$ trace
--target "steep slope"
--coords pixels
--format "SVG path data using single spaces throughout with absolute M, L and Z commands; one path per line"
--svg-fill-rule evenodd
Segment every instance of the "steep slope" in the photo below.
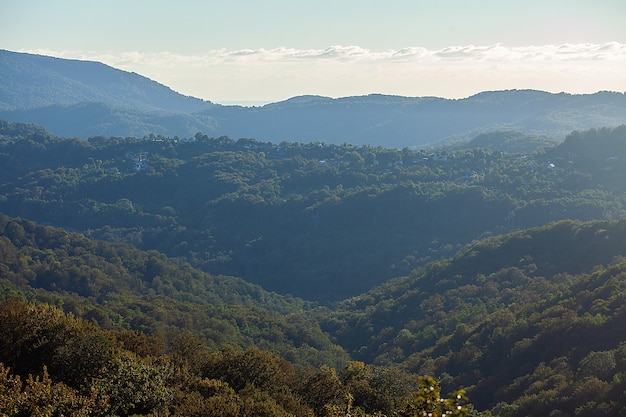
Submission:
M 347 358 L 341 349 L 331 344 L 315 322 L 306 317 L 306 304 L 301 300 L 266 292 L 259 287 L 233 277 L 213 276 L 195 269 L 186 263 L 170 259 L 156 251 L 142 252 L 129 246 L 89 240 L 82 235 L 16 218 L 11 218 L 0 213 L 0 299 L 15 295 L 57 305 L 79 317 L 98 323 L 102 328 L 131 329 L 164 336 L 170 342 L 182 332 L 192 333 L 213 348 L 229 345 L 243 347 L 256 346 L 275 351 L 296 363 L 339 365 Z
M 451 417 L 463 417 L 473 410 L 462 391 L 451 393 L 445 399 L 433 377 L 416 377 L 392 368 L 382 368 L 352 362 L 338 372 L 327 366 L 317 368 L 294 365 L 274 353 L 256 348 L 239 350 L 229 346 L 216 351 L 187 333 L 182 334 L 165 349 L 159 337 L 128 330 L 104 329 L 44 303 L 28 303 L 13 297 L 0 303 L 0 415 L 7 416 L 56 415 L 63 416 L 122 417 L 163 415 L 187 417 L 301 416 L 318 417 L 344 417 L 413 416 L 428 412 Z
M 212 104 L 208 102 L 179 94 L 167 87 L 140 75 L 119 70 L 98 62 L 62 59 L 53 57 L 0 50 L 0 109 L 8 110 L 15 109 L 29 109 L 55 105 L 68 106 L 87 102 L 100 103 L 123 108 L 150 111 L 161 110 L 179 112 L 189 112 L 201 110 Z
M 625 382 L 621 376 L 626 370 L 626 338 L 623 332 L 623 323 L 626 316 L 626 220 L 587 223 L 564 222 L 477 242 L 460 251 L 454 258 L 436 263 L 341 304 L 329 315 L 323 327 L 357 359 L 380 364 L 399 364 L 412 371 L 439 376 L 446 387 L 466 386 L 479 409 L 507 409 L 510 416 L 547 415 L 554 410 L 573 415 L 575 407 L 586 411 L 578 415 L 590 415 L 600 403 L 609 408 L 622 401 Z M 585 393 L 583 387 L 592 385 L 600 390 L 594 394 Z M 587 403 L 595 395 L 595 406 Z

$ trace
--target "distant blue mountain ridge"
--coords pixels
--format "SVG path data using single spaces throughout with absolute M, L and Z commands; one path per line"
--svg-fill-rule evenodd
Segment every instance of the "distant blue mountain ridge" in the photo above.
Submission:
M 0 76 L 2 80 L 0 87 L 0 109 L 22 110 L 55 105 L 69 106 L 87 102 L 94 102 L 146 111 L 163 111 L 192 112 L 201 110 L 212 104 L 203 100 L 182 95 L 165 86 L 140 75 L 116 69 L 98 62 L 63 59 L 45 56 L 0 50 Z
M 87 138 L 93 136 L 130 136 L 141 137 L 151 134 L 173 137 L 190 137 L 199 132 L 213 137 L 250 138 L 277 143 L 281 141 L 343 143 L 401 148 L 406 147 L 420 147 L 452 141 L 469 140 L 484 132 L 507 130 L 546 136 L 561 140 L 572 131 L 600 127 L 614 127 L 626 123 L 626 94 L 618 92 L 600 92 L 593 94 L 574 95 L 564 93 L 556 94 L 533 90 L 515 90 L 483 92 L 467 98 L 454 100 L 434 97 L 406 97 L 375 94 L 334 99 L 320 96 L 302 96 L 258 107 L 225 106 L 180 94 L 165 86 L 140 75 L 116 69 L 98 62 L 72 60 L 0 50 L 0 118 L 8 121 L 40 124 L 58 136 Z

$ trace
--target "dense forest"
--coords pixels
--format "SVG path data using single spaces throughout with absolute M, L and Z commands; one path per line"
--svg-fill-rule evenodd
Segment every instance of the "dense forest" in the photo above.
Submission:
M 465 247 L 452 258 L 435 262 L 404 277 L 393 280 L 360 296 L 342 302 L 332 311 L 321 315 L 322 327 L 356 359 L 380 365 L 398 364 L 409 371 L 438 376 L 443 386 L 464 386 L 478 409 L 492 409 L 495 415 L 512 416 L 548 415 L 555 410 L 560 412 L 552 415 L 589 416 L 625 413 L 625 388 L 622 373 L 626 371 L 626 342 L 624 335 L 626 284 L 626 220 L 585 223 L 567 221 L 479 241 Z
M 404 275 L 432 260 L 453 255 L 461 246 L 482 237 L 545 224 L 562 219 L 592 220 L 623 217 L 626 213 L 624 177 L 626 148 L 614 145 L 623 139 L 626 127 L 573 133 L 559 147 L 539 148 L 532 153 L 508 152 L 504 149 L 468 147 L 455 150 L 399 150 L 364 146 L 290 143 L 272 144 L 249 139 L 211 138 L 201 134 L 185 139 L 153 136 L 140 139 L 95 137 L 86 140 L 57 138 L 33 126 L 2 123 L 0 144 L 0 212 L 84 233 L 93 238 L 130 243 L 143 250 L 157 250 L 173 257 L 179 257 L 210 273 L 238 276 L 269 290 L 326 303 L 357 295 L 395 276 Z M 594 147 L 589 159 L 577 157 L 586 154 L 588 146 Z
M 33 415 L 108 415 L 251 416 L 412 416 L 424 410 L 463 417 L 472 410 L 462 389 L 442 398 L 439 382 L 392 366 L 382 367 L 349 360 L 343 349 L 333 344 L 310 314 L 312 305 L 273 294 L 235 278 L 212 276 L 155 252 L 142 252 L 126 245 L 92 241 L 82 235 L 0 215 L 0 322 L 0 414 L 12 416 Z
M 0 122 L 0 273 L 0 414 L 17 415 L 421 416 L 464 415 L 490 417 L 623 415 L 626 411 L 626 341 L 623 336 L 626 298 L 626 222 L 625 189 L 626 127 L 574 132 L 556 146 L 545 138 L 506 132 L 483 135 L 465 144 L 417 151 L 317 143 L 264 143 L 250 139 L 210 138 L 201 134 L 185 139 L 168 137 L 63 139 L 37 126 Z
M 228 346 L 218 350 L 210 349 L 191 335 L 182 333 L 170 346 L 165 354 L 160 340 L 135 331 L 121 330 L 105 330 L 49 305 L 34 305 L 12 298 L 0 303 L 0 413 L 4 416 L 159 416 L 168 415 L 186 417 L 326 416 L 330 417 L 395 415 L 410 417 L 426 412 L 435 415 L 467 416 L 471 409 L 462 390 L 442 398 L 438 383 L 432 378 L 416 377 L 395 368 L 385 368 L 366 365 L 361 362 L 349 362 L 340 372 L 326 366 L 317 369 L 294 365 L 272 353 L 252 347 L 242 351 Z
M 428 404 L 417 394 L 451 392 L 452 400 L 438 403 L 446 409 L 462 406 L 458 415 L 506 416 L 547 415 L 574 416 L 622 415 L 626 398 L 626 342 L 623 337 L 626 294 L 626 221 L 563 222 L 479 241 L 462 249 L 454 258 L 438 261 L 329 309 L 266 293 L 234 278 L 218 279 L 156 253 L 140 252 L 124 245 L 92 241 L 79 235 L 27 221 L 1 217 L 2 242 L 0 326 L 1 396 L 7 415 L 28 415 L 38 409 L 57 410 L 58 415 L 96 407 L 105 415 L 162 415 L 165 409 L 173 415 L 364 415 L 414 415 Z M 163 278 L 150 276 L 154 261 L 160 261 Z M 479 411 L 467 403 L 466 393 Z M 438 380 L 417 375 L 434 375 Z
M 29 300 L 49 303 L 58 307 L 65 312 L 96 323 L 103 328 L 130 328 L 151 334 L 158 333 L 167 340 L 171 340 L 183 329 L 195 333 L 210 347 L 217 347 L 227 344 L 243 348 L 255 346 L 277 352 L 295 363 L 341 366 L 348 357 L 338 346 L 332 345 L 317 323 L 305 315 L 307 305 L 301 300 L 269 293 L 257 286 L 234 277 L 214 276 L 198 270 L 179 260 L 170 259 L 155 251 L 143 252 L 124 244 L 114 244 L 90 240 L 81 235 L 19 219 L 14 220 L 0 214 L 0 251 L 3 255 L 0 265 L 3 299 L 19 293 Z

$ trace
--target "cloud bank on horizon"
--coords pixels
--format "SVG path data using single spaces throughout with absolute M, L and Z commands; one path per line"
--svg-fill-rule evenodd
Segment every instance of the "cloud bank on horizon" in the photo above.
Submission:
M 499 0 L 396 0 L 389 2 L 370 0 L 319 0 L 312 2 L 285 0 L 178 0 L 118 0 L 96 1 L 72 0 L 5 0 L 0 15 L 0 48 L 69 58 L 99 61 L 124 70 L 137 72 L 182 93 L 216 102 L 277 101 L 299 95 L 310 94 L 338 97 L 376 93 L 416 96 L 466 97 L 481 91 L 508 89 L 538 89 L 552 92 L 589 93 L 601 90 L 626 91 L 626 24 L 626 0 L 530 0 L 507 2 Z
M 485 90 L 522 89 L 535 89 L 553 92 L 588 93 L 604 90 L 626 92 L 626 44 L 615 42 L 528 46 L 507 46 L 502 44 L 453 46 L 437 49 L 410 47 L 377 51 L 357 46 L 337 45 L 322 49 L 302 49 L 285 47 L 229 50 L 215 49 L 203 54 L 181 54 L 169 52 L 137 52 L 107 53 L 34 49 L 22 51 L 65 58 L 99 61 L 119 69 L 136 72 L 168 86 L 181 93 L 221 103 L 263 103 L 281 100 L 298 95 L 311 94 L 339 97 L 377 93 L 407 96 L 436 96 L 450 98 L 462 98 Z

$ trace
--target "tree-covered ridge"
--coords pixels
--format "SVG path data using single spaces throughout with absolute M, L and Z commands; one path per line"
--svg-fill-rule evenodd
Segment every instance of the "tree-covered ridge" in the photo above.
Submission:
M 591 165 L 578 162 L 570 148 L 593 140 L 596 151 L 605 148 L 605 137 L 623 144 L 625 127 L 572 133 L 561 146 L 528 154 L 476 148 L 451 150 L 416 151 L 364 146 L 290 143 L 273 144 L 247 139 L 213 138 L 200 134 L 187 139 L 150 136 L 142 139 L 93 137 L 87 141 L 4 132 L 0 149 L 0 209 L 5 213 L 77 230 L 96 238 L 129 242 L 144 250 L 155 249 L 172 256 L 179 256 L 211 273 L 238 276 L 271 290 L 315 300 L 331 301 L 362 293 L 371 287 L 442 256 L 451 256 L 458 248 L 476 238 L 544 224 L 561 219 L 587 220 L 623 217 L 626 213 L 622 166 L 613 151 Z
M 0 110 L 9 109 L 29 109 L 55 105 L 62 106 L 90 103 L 101 103 L 111 106 L 148 111 L 192 112 L 210 107 L 211 103 L 195 98 L 182 95 L 161 84 L 135 73 L 119 70 L 99 62 L 64 59 L 40 55 L 13 52 L 0 49 L 0 74 L 4 82 L 0 89 Z
M 146 414 L 166 405 L 173 415 L 189 413 L 253 415 L 270 406 L 269 415 L 307 415 L 309 407 L 317 415 L 338 416 L 380 412 L 386 415 L 401 409 L 400 415 L 417 415 L 426 405 L 418 398 L 407 402 L 419 384 L 438 395 L 439 388 L 431 378 L 416 379 L 415 374 L 435 375 L 445 391 L 466 387 L 472 401 L 485 416 L 567 415 L 572 416 L 621 415 L 624 411 L 626 384 L 626 342 L 622 334 L 626 303 L 626 220 L 584 223 L 568 221 L 476 242 L 460 251 L 454 258 L 437 262 L 358 297 L 347 300 L 331 311 L 324 307 L 293 328 L 311 335 L 316 319 L 355 360 L 337 369 L 296 367 L 256 347 L 217 350 L 225 344 L 238 344 L 234 336 L 202 342 L 207 333 L 197 332 L 195 319 L 181 320 L 176 299 L 188 297 L 172 268 L 167 270 L 173 284 L 171 297 L 147 297 L 145 314 L 125 311 L 114 301 L 117 297 L 134 310 L 141 302 L 133 300 L 122 281 L 120 296 L 79 297 L 60 288 L 50 292 L 28 286 L 52 266 L 58 271 L 69 269 L 69 276 L 92 276 L 82 259 L 95 266 L 104 246 L 111 254 L 119 246 L 94 242 L 94 246 L 63 243 L 63 237 L 79 237 L 57 229 L 2 217 L 7 235 L 1 239 L 3 296 L 15 295 L 55 304 L 70 313 L 64 313 L 50 306 L 31 306 L 10 299 L 0 306 L 1 377 L 7 398 L 22 397 L 19 407 L 58 407 L 66 412 L 81 404 L 107 409 L 115 404 L 117 415 Z M 293 342 L 273 327 L 271 346 L 262 338 L 249 338 L 273 350 Z M 116 255 L 140 265 L 145 258 L 127 247 Z M 148 321 L 157 332 L 150 337 L 128 328 Z M 54 234 L 44 254 L 30 243 Z M 272 317 L 252 308 L 238 310 L 265 322 Z M 113 267 L 98 266 L 99 273 L 116 277 Z M 144 319 L 124 325 L 128 313 Z M 316 356 L 311 362 L 332 360 L 332 356 Z M 75 254 L 67 260 L 60 255 L 64 250 Z M 284 355 L 297 362 L 293 349 Z M 96 322 L 109 329 L 101 335 Z M 59 285 L 65 283 L 62 273 L 57 272 Z M 214 327 L 225 325 L 215 319 L 209 325 Z M 82 314 L 91 324 L 73 318 Z M 193 314 L 190 302 L 182 311 Z M 119 318 L 116 322 L 106 320 L 106 315 Z M 245 322 L 228 315 L 239 326 Z M 205 390 L 205 383 L 220 390 Z M 251 329 L 240 329 L 247 336 Z M 78 274 L 70 268 L 80 266 Z M 80 288 L 75 281 L 67 285 Z M 252 406 L 256 411 L 241 411 Z
M 348 350 L 353 358 L 381 365 L 400 364 L 405 370 L 433 375 L 445 386 L 465 386 L 478 409 L 491 409 L 493 414 L 506 416 L 549 415 L 586 416 L 620 414 L 625 412 L 626 339 L 622 330 L 626 311 L 626 220 L 587 223 L 565 222 L 477 242 L 463 249 L 452 259 L 436 262 L 404 278 L 399 278 L 365 294 L 345 301 L 332 311 L 322 315 L 323 328 L 335 336 L 334 340 Z
M 0 144 L 6 144 L 7 142 L 22 139 L 27 139 L 44 141 L 53 139 L 54 135 L 41 126 L 36 124 L 12 123 L 0 119 Z
M 452 393 L 449 398 L 441 397 L 439 385 L 434 379 L 418 377 L 393 368 L 374 367 L 353 361 L 339 371 L 325 366 L 318 368 L 295 366 L 274 354 L 253 347 L 243 350 L 227 347 L 218 350 L 210 348 L 189 334 L 182 334 L 166 346 L 158 339 L 136 331 L 103 329 L 46 304 L 28 304 L 16 298 L 0 301 L 0 413 L 4 416 L 128 416 L 241 417 L 266 416 L 270 417 L 305 416 L 335 417 L 352 416 L 421 416 L 423 411 L 435 415 L 466 416 L 472 409 L 462 391 Z
M 28 307 L 10 300 L 1 307 L 2 362 L 12 371 L 1 370 L 10 399 L 19 391 L 16 375 L 26 382 L 22 404 L 34 404 L 40 392 L 47 392 L 43 406 L 73 407 L 79 404 L 106 404 L 91 390 L 75 388 L 77 382 L 101 369 L 104 360 L 109 371 L 131 379 L 127 386 L 137 395 L 132 405 L 119 399 L 111 403 L 128 408 L 117 413 L 143 414 L 157 407 L 205 407 L 203 413 L 221 409 L 224 401 L 251 406 L 259 399 L 278 416 L 289 407 L 311 407 L 319 415 L 337 415 L 358 407 L 369 412 L 401 408 L 416 385 L 410 374 L 435 375 L 446 391 L 465 387 L 477 408 L 498 416 L 555 415 L 586 416 L 623 414 L 625 384 L 626 352 L 623 329 L 626 288 L 626 220 L 584 223 L 568 221 L 475 242 L 450 259 L 439 261 L 339 305 L 335 310 L 322 309 L 303 320 L 281 321 L 260 308 L 237 306 L 236 315 L 227 303 L 217 317 L 211 307 L 219 304 L 219 285 L 207 286 L 207 293 L 217 292 L 210 307 L 194 310 L 194 304 L 203 300 L 202 282 L 180 279 L 176 268 L 188 273 L 189 267 L 151 252 L 143 254 L 126 246 L 91 242 L 79 235 L 3 216 L 4 235 L 1 239 L 3 298 L 14 294 L 56 305 L 93 323 L 65 329 L 61 312 L 50 307 Z M 214 352 L 224 344 L 257 345 L 280 351 L 293 362 L 321 364 L 340 359 L 338 352 L 315 350 L 312 340 L 320 340 L 315 319 L 356 360 L 334 372 L 328 368 L 300 373 L 296 384 L 290 378 L 289 366 L 257 348 Z M 223 382 L 219 391 L 205 391 L 186 378 L 185 389 L 165 378 L 173 371 L 167 359 L 136 359 L 135 354 L 156 356 L 165 350 L 170 355 L 180 351 L 192 370 L 202 369 L 201 377 Z M 161 260 L 170 267 L 163 271 L 168 285 L 164 295 L 149 285 L 143 286 L 141 275 L 125 278 L 115 268 L 145 271 L 152 261 Z M 137 351 L 108 363 L 111 343 L 92 335 L 94 322 L 109 329 L 108 339 L 119 341 L 125 349 Z M 128 395 L 104 375 L 96 385 L 111 398 Z M 289 385 L 290 391 L 275 398 L 264 375 Z M 144 299 L 133 297 L 132 287 L 143 287 Z M 40 376 L 44 365 L 48 366 L 48 376 L 28 379 L 28 374 Z M 136 328 L 154 332 L 150 338 L 136 332 Z M 221 318 L 239 328 L 238 337 Z M 206 358 L 212 352 L 217 355 L 217 365 Z M 289 399 L 297 388 L 299 405 Z M 293 349 L 296 340 L 302 341 L 302 350 Z M 260 390 L 248 390 L 248 381 Z M 389 393 L 404 393 L 390 400 Z M 78 296 L 77 290 L 93 296 Z M 201 320 L 210 313 L 211 322 Z M 100 258 L 113 260 L 104 265 Z M 78 340 L 64 339 L 77 334 Z M 70 367 L 59 365 L 78 361 Z M 191 285 L 195 294 L 186 292 Z M 192 300 L 182 305 L 178 300 Z
M 174 339 L 183 330 L 193 333 L 211 347 L 219 347 L 228 344 L 241 347 L 255 346 L 275 351 L 296 363 L 323 364 L 338 366 L 348 358 L 340 348 L 330 343 L 327 335 L 322 333 L 318 324 L 306 315 L 307 306 L 300 300 L 269 293 L 257 286 L 232 277 L 213 276 L 193 268 L 187 263 L 170 259 L 155 251 L 143 252 L 124 244 L 115 244 L 89 240 L 81 235 L 0 214 L 0 291 L 3 299 L 13 294 L 24 294 L 28 299 L 44 301 L 56 305 L 64 311 L 94 322 L 106 329 L 112 328 L 131 329 L 154 334 L 159 333 L 168 340 Z
M 518 131 L 500 131 L 482 133 L 467 142 L 455 142 L 447 146 L 452 150 L 477 148 L 510 153 L 524 153 L 529 154 L 540 148 L 551 148 L 556 146 L 562 142 L 550 137 L 534 134 L 523 133 Z
M 479 134 L 496 130 L 513 130 L 549 136 L 562 140 L 569 132 L 603 126 L 616 126 L 626 123 L 626 94 L 615 92 L 601 92 L 577 95 L 530 90 L 487 91 L 462 99 L 448 99 L 433 97 L 408 97 L 373 94 L 364 96 L 333 98 L 316 96 L 294 97 L 284 101 L 259 107 L 224 106 L 185 96 L 140 75 L 119 70 L 97 62 L 72 60 L 0 50 L 0 119 L 38 123 L 60 136 L 87 138 L 94 135 L 121 136 L 167 135 L 185 137 L 200 131 L 212 136 L 253 137 L 263 141 L 294 141 L 299 142 L 322 141 L 335 144 L 347 143 L 396 148 L 425 146 L 447 140 L 468 140 Z
M 626 138 L 626 127 L 621 127 L 614 129 L 594 129 L 583 132 L 572 132 L 561 145 L 549 151 L 548 155 L 556 161 L 567 161 L 577 172 L 576 180 L 580 183 L 596 184 L 607 190 L 618 193 L 624 191 L 626 186 L 623 180 L 626 174 L 626 148 L 625 144 Z

